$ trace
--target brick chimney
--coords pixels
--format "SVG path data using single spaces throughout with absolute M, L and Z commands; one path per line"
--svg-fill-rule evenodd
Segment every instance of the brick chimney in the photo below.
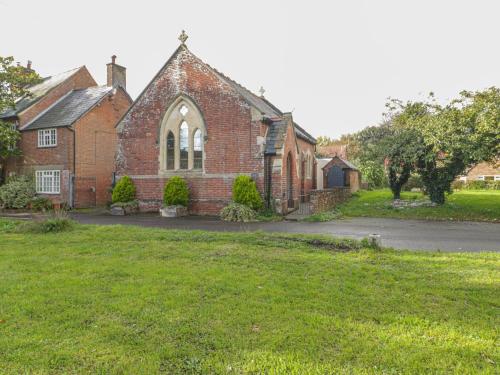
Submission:
M 116 55 L 111 56 L 111 63 L 107 63 L 107 86 L 112 87 L 116 87 L 120 86 L 124 89 L 126 89 L 126 68 L 117 64 L 116 63 Z
M 32 61 L 28 60 L 27 63 L 27 70 L 32 70 Z

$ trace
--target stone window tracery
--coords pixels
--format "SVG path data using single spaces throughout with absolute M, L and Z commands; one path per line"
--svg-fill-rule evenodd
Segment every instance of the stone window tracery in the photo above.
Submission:
M 170 171 L 187 171 L 194 170 L 198 171 L 203 170 L 204 162 L 204 143 L 206 139 L 206 130 L 203 118 L 197 106 L 188 97 L 180 96 L 168 108 L 160 125 L 159 134 L 159 144 L 160 148 L 159 159 L 159 173 Z

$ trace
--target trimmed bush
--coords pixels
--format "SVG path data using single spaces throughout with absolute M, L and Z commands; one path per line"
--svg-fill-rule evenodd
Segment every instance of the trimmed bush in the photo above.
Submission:
M 263 202 L 261 197 L 257 189 L 255 182 L 248 176 L 244 175 L 240 175 L 235 179 L 232 190 L 233 200 L 235 202 L 249 207 L 255 210 L 260 210 L 263 206 Z
M 31 201 L 35 196 L 36 192 L 35 185 L 33 178 L 29 176 L 19 176 L 17 177 L 11 177 L 6 184 L 0 187 L 0 204 L 5 208 L 13 208 L 15 209 L 26 208 Z
M 31 209 L 37 211 L 47 211 L 52 209 L 53 208 L 53 204 L 51 200 L 45 197 L 38 196 L 33 198 L 30 203 L 31 205 Z
M 169 179 L 165 185 L 164 190 L 164 197 L 163 201 L 165 206 L 169 206 L 180 205 L 186 207 L 188 206 L 189 198 L 189 192 L 188 187 L 186 181 L 182 178 L 178 176 L 174 176 Z
M 246 222 L 255 221 L 256 217 L 256 212 L 251 208 L 246 205 L 241 204 L 233 202 L 227 206 L 222 209 L 220 213 L 220 218 L 225 221 L 238 222 Z
M 129 202 L 135 200 L 136 190 L 135 185 L 129 176 L 123 176 L 117 183 L 114 188 L 112 194 L 112 203 L 123 202 Z

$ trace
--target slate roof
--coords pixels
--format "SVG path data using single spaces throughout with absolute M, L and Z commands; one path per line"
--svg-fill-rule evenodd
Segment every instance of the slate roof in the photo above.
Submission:
M 218 72 L 225 80 L 228 83 L 237 91 L 252 105 L 256 108 L 264 115 L 272 119 L 277 117 L 280 118 L 283 116 L 283 112 L 280 110 L 265 98 L 256 95 L 241 85 L 219 72 Z M 294 122 L 295 131 L 297 136 L 302 139 L 313 144 L 316 144 L 316 139 L 300 126 Z
M 21 130 L 27 130 L 70 126 L 102 100 L 105 96 L 113 90 L 113 87 L 104 86 L 97 86 L 84 89 L 74 90 L 68 93 L 22 128 Z
M 49 91 L 53 88 L 57 86 L 78 71 L 81 68 L 77 68 L 52 76 L 46 77 L 39 83 L 28 88 L 31 95 L 23 97 L 17 100 L 15 104 L 15 108 L 11 108 L 7 110 L 0 114 L 0 118 L 6 118 L 15 116 L 32 105 L 45 95 Z
M 258 96 L 243 86 L 211 66 L 200 59 L 201 58 L 195 57 L 198 59 L 204 64 L 208 66 L 247 101 L 251 105 L 256 108 L 265 116 L 272 120 L 275 119 L 279 121 L 275 124 L 275 128 L 268 133 L 268 139 L 270 133 L 275 134 L 281 133 L 282 129 L 277 129 L 284 125 L 279 119 L 283 117 L 283 112 L 265 98 L 261 96 Z M 297 136 L 302 139 L 313 144 L 316 144 L 316 139 L 300 126 L 294 122 L 295 131 Z M 278 144 L 274 147 L 278 149 Z
M 283 145 L 284 140 L 286 131 L 287 124 L 286 120 L 281 120 L 277 121 L 274 121 L 270 124 L 268 129 L 266 141 L 265 154 L 275 154 Z

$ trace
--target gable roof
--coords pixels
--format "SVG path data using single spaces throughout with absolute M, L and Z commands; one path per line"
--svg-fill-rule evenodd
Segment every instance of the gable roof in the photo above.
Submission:
M 96 105 L 108 94 L 113 91 L 113 87 L 103 86 L 97 86 L 84 89 L 73 90 L 61 98 L 46 110 L 41 113 L 30 122 L 24 126 L 21 130 L 29 130 L 46 128 L 63 127 L 70 126 Z
M 189 50 L 186 45 L 181 44 L 170 57 L 167 61 L 143 90 L 120 120 L 118 124 L 125 118 L 146 91 L 161 74 L 178 53 L 182 51 L 186 51 L 192 56 L 209 69 L 217 76 L 235 91 L 251 106 L 257 109 L 266 117 L 274 121 L 277 121 L 275 130 L 276 134 L 281 132 L 280 126 L 284 126 L 281 120 L 284 113 L 266 99 L 264 97 L 258 96 L 243 86 L 211 66 L 198 57 Z M 316 139 L 306 131 L 295 123 L 294 124 L 295 130 L 298 137 L 313 144 L 316 144 Z
M 333 156 L 330 161 L 321 168 L 323 169 L 328 168 L 333 162 L 337 160 L 341 162 L 340 163 L 339 167 L 340 167 L 343 169 L 349 169 L 356 170 L 357 172 L 358 168 L 355 165 L 348 161 L 339 157 L 340 156 Z
M 46 77 L 39 83 L 32 86 L 26 90 L 31 94 L 18 99 L 15 104 L 15 108 L 11 108 L 7 110 L 0 114 L 0 118 L 5 118 L 17 116 L 21 112 L 28 108 L 39 100 L 52 89 L 60 84 L 66 80 L 83 67 L 79 67 L 53 76 Z
M 258 96 L 238 83 L 204 62 L 198 58 L 203 63 L 208 66 L 243 97 L 248 103 L 260 111 L 263 115 L 272 119 L 277 117 L 280 118 L 283 116 L 283 112 L 268 100 L 262 96 Z M 316 144 L 316 139 L 296 123 L 293 123 L 297 137 L 298 137 L 312 144 Z M 283 125 L 280 119 L 278 120 L 276 126 L 278 127 Z M 286 126 L 286 121 L 284 125 Z

